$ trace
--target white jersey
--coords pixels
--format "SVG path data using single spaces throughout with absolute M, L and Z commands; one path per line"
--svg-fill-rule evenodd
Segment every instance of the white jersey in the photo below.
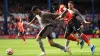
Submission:
M 38 19 L 40 26 L 44 28 L 46 26 L 51 24 L 55 24 L 55 20 L 51 17 L 55 16 L 55 14 L 47 12 L 41 11 L 41 14 L 40 15 L 36 15 L 37 20 Z
M 36 15 L 36 17 L 39 22 L 41 29 L 43 27 L 42 20 L 42 18 L 38 15 Z

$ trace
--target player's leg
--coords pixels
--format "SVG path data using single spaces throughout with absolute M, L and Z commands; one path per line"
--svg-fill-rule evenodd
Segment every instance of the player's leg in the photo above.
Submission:
M 39 55 L 46 55 L 46 53 L 44 49 L 44 47 L 42 41 L 41 42 L 42 37 L 47 37 L 49 34 L 49 30 L 48 32 L 49 28 L 48 27 L 50 26 L 46 26 L 42 29 L 41 30 L 38 35 L 37 34 L 36 40 L 38 43 L 42 51 L 43 52 Z
M 52 26 L 48 26 L 46 31 L 45 34 L 47 35 L 49 44 L 50 44 L 50 46 L 56 47 L 61 49 L 65 49 L 64 46 L 62 46 L 58 44 L 53 42 L 53 38 L 52 33 L 53 27 Z
M 36 42 L 37 41 L 42 52 L 40 55 L 46 55 L 45 49 L 44 48 L 43 43 L 41 39 L 43 39 L 41 38 L 46 36 L 43 36 L 45 31 L 46 31 L 46 27 L 40 31 L 36 38 Z
M 74 24 L 70 24 L 70 26 L 69 24 L 65 33 L 65 38 L 67 34 L 68 36 L 68 32 L 71 33 L 67 38 L 66 45 L 67 47 L 69 43 L 69 40 L 75 41 L 81 44 L 80 45 L 82 48 L 84 44 L 84 43 L 85 42 L 81 41 L 77 38 L 78 36 L 77 32 L 76 34 L 76 29 L 78 28 L 74 27 L 75 25 Z
M 66 46 L 64 47 L 68 48 L 69 43 L 69 39 L 70 40 L 74 41 L 79 42 L 78 38 L 74 37 L 71 33 L 73 32 L 72 25 L 73 24 L 69 24 L 67 28 L 66 29 L 64 36 L 66 39 L 66 43 L 65 44 Z
M 79 39 L 79 43 L 78 41 L 77 44 L 78 46 L 80 43 L 81 50 L 83 48 L 84 44 L 84 40 L 82 40 L 82 39 L 77 32 L 73 32 L 73 35 Z
M 59 44 L 54 42 L 52 38 L 53 37 L 49 35 L 48 37 L 48 41 L 50 45 L 50 46 L 58 48 L 64 51 L 65 53 L 66 51 L 71 55 L 72 54 L 70 49 Z
M 92 52 L 92 56 L 93 55 L 95 51 L 95 47 L 90 41 L 86 35 L 82 33 L 81 36 L 84 41 L 90 46 Z
M 45 49 L 44 48 L 43 43 L 40 36 L 39 35 L 36 37 L 36 41 L 37 41 L 42 52 L 40 55 L 46 55 Z
M 71 40 L 74 41 L 79 42 L 78 38 L 74 37 L 71 33 L 74 31 L 72 27 L 74 26 L 71 24 L 69 24 L 65 32 L 64 36 L 67 40 Z
M 20 32 L 19 31 L 16 37 L 17 38 L 20 36 Z
M 26 44 L 26 40 L 23 32 L 18 32 L 18 36 L 17 34 L 16 39 L 17 37 L 21 37 L 23 39 L 24 43 L 25 44 Z
M 73 21 L 75 23 L 73 27 L 74 31 L 79 34 L 76 35 L 80 37 L 78 38 L 82 37 L 79 35 L 81 34 L 77 32 L 82 29 L 79 27 L 81 26 L 81 22 L 77 20 L 75 22 Z M 82 49 L 84 45 L 84 41 L 79 39 L 79 41 L 81 49 Z
M 78 39 L 74 38 L 77 37 L 75 33 L 71 33 L 68 37 L 69 37 L 71 38 L 71 35 L 73 37 L 73 41 L 77 41 L 78 43 Z M 66 26 L 65 35 L 66 35 L 66 34 L 68 31 L 71 32 L 74 30 L 68 26 L 67 28 Z M 70 39 L 68 40 L 67 38 L 65 46 L 68 46 L 70 41 Z M 68 36 L 64 36 L 65 37 L 66 37 Z M 72 30 L 71 31 L 71 29 L 72 29 Z
M 77 37 L 80 41 L 78 34 L 75 32 L 72 33 L 74 37 Z M 77 42 L 77 46 L 79 43 L 80 42 Z
M 61 45 L 57 43 L 53 42 L 53 35 L 52 37 L 53 26 L 47 26 L 44 37 L 46 35 L 47 35 L 49 44 L 50 44 L 50 46 L 58 48 L 64 51 L 67 51 L 64 46 Z
M 65 47 L 66 47 L 70 48 L 68 46 L 70 42 L 71 41 L 66 39 L 65 43 Z
M 77 39 L 76 36 L 74 36 L 71 32 L 70 37 L 69 35 L 67 40 L 66 38 L 66 41 L 65 46 L 69 48 L 68 46 L 70 41 L 70 40 L 75 41 L 78 43 L 79 43 L 78 37 Z
M 26 39 L 25 32 L 21 32 L 22 38 L 24 42 L 25 45 L 26 43 Z
M 87 36 L 83 33 L 82 33 L 81 29 L 79 32 L 82 39 L 90 46 L 92 54 L 93 55 L 95 51 L 95 47 L 90 41 Z

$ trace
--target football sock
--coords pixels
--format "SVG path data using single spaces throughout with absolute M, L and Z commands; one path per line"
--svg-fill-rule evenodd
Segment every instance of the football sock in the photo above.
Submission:
M 25 42 L 26 41 L 25 38 L 25 36 L 22 36 L 22 38 Z
M 66 38 L 66 41 L 65 46 L 68 46 L 70 41 L 71 40 L 67 40 Z
M 41 48 L 42 52 L 46 53 L 45 52 L 44 47 L 42 41 L 41 40 L 37 40 L 38 43 L 40 48 Z
M 75 41 L 79 42 L 78 38 L 75 37 L 71 35 L 70 35 L 66 38 L 69 40 Z
M 85 34 L 81 34 L 81 38 L 89 45 L 91 44 L 89 39 L 88 38 Z
M 65 47 L 60 45 L 61 44 L 55 43 L 52 45 L 51 46 L 62 49 L 65 49 Z

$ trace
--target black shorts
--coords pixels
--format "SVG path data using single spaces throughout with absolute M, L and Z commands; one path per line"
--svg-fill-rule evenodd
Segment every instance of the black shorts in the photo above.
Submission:
M 39 36 L 43 38 L 44 37 L 48 37 L 49 41 L 50 39 L 54 39 L 53 38 L 52 34 L 53 26 L 49 25 L 45 27 L 44 26 L 44 30 L 43 28 L 39 33 Z
M 25 32 L 21 32 L 19 31 L 20 36 L 21 35 L 25 35 Z
M 71 20 L 68 25 L 66 29 L 66 32 L 69 33 L 76 32 L 80 29 L 81 23 L 80 21 L 76 20 Z

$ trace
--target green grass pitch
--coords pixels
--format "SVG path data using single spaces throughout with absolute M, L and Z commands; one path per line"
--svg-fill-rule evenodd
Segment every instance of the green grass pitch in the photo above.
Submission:
M 6 53 L 5 53 L 8 48 L 12 48 L 14 50 L 14 54 L 10 56 L 38 56 L 41 52 L 41 51 L 35 39 L 25 39 L 27 40 L 27 44 L 24 44 L 22 39 L 0 39 L 0 56 L 7 56 Z M 80 49 L 80 46 L 75 43 L 77 42 L 73 42 L 71 41 L 69 46 L 72 51 L 72 55 L 70 55 L 66 52 L 61 51 L 61 50 L 50 46 L 48 43 L 47 39 L 44 39 L 42 40 L 47 54 L 46 56 L 92 56 L 89 46 L 85 43 L 84 48 L 82 49 Z M 100 39 L 91 39 L 91 41 L 96 47 L 95 54 L 93 56 L 98 56 L 100 56 Z M 65 39 L 54 39 L 54 42 L 58 43 L 64 46 L 65 44 Z

